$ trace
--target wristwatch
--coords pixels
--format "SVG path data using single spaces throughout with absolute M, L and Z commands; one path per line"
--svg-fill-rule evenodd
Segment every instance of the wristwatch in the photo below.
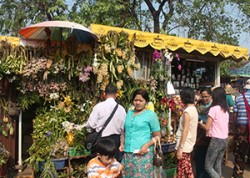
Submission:
M 182 149 L 185 147 L 182 145 L 178 146 Z

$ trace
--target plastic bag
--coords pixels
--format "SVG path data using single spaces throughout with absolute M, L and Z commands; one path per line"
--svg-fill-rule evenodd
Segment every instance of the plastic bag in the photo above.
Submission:
M 158 167 L 154 166 L 154 178 L 167 178 L 167 176 L 163 168 L 161 167 L 163 166 Z
M 167 93 L 168 95 L 172 95 L 176 93 L 175 92 L 173 85 L 171 81 L 168 81 L 167 84 Z

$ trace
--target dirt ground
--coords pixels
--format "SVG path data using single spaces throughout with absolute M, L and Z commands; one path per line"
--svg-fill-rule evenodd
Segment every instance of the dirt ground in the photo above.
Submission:
M 231 177 L 233 170 L 233 165 L 234 157 L 232 152 L 229 152 L 228 160 L 225 165 L 222 166 L 222 178 L 231 178 Z M 246 168 L 244 172 L 244 178 L 250 178 L 250 165 L 248 165 L 250 164 L 246 165 Z

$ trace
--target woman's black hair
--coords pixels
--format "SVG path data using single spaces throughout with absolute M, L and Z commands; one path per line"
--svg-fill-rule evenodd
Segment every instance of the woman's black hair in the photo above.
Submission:
M 116 146 L 113 140 L 112 140 L 108 138 L 101 138 L 100 141 L 99 140 L 95 147 L 95 152 L 100 154 L 101 155 L 108 156 L 110 158 L 114 157 L 116 153 Z
M 203 88 L 201 88 L 200 93 L 205 92 L 207 92 L 211 97 L 212 93 L 211 88 L 205 87 Z
M 194 102 L 195 94 L 194 89 L 193 89 L 190 87 L 184 87 L 180 92 L 180 96 L 183 103 L 183 104 L 187 105 L 185 104 L 193 104 Z
M 226 100 L 226 93 L 224 88 L 222 87 L 218 87 L 214 89 L 213 89 L 212 93 L 212 97 L 213 101 L 212 102 L 211 107 L 214 106 L 219 105 L 222 109 L 224 112 L 229 111 L 229 110 Z
M 149 96 L 148 92 L 144 89 L 137 89 L 133 94 L 132 98 L 132 102 L 136 96 L 136 95 L 140 95 L 147 101 L 145 102 L 149 102 Z

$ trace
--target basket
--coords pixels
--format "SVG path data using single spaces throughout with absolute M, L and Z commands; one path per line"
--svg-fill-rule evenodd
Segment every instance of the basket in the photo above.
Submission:
M 167 178 L 170 178 L 175 176 L 176 174 L 176 169 L 178 168 L 174 167 L 176 168 L 172 168 L 164 170 Z
M 64 169 L 64 166 L 65 168 L 67 158 L 63 158 L 59 159 L 53 159 L 50 161 L 54 162 L 55 168 L 57 170 Z
M 162 150 L 163 153 L 167 153 L 175 151 L 175 149 L 176 143 L 163 143 L 161 144 Z
M 56 170 L 59 170 L 64 169 L 65 165 L 66 167 L 66 161 L 69 159 L 67 158 L 61 158 L 57 159 L 51 159 L 51 162 L 53 162 Z M 45 161 L 39 161 L 38 163 L 38 167 L 41 172 L 44 168 Z

